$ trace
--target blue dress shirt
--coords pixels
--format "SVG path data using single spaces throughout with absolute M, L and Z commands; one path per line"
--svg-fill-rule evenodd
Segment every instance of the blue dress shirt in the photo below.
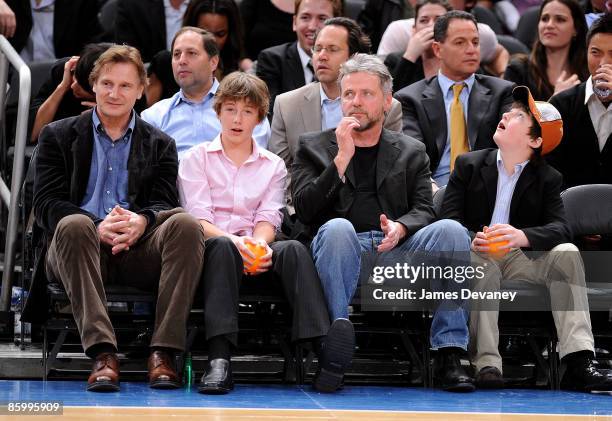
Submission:
M 332 129 L 337 127 L 339 123 L 343 116 L 341 106 L 341 101 L 340 97 L 333 99 L 329 99 L 325 93 L 321 84 L 320 87 L 322 126 L 322 130 Z
M 220 83 L 215 79 L 211 88 L 201 102 L 192 102 L 186 98 L 181 90 L 170 98 L 162 100 L 142 112 L 141 118 L 173 138 L 176 143 L 179 161 L 184 156 L 185 152 L 194 146 L 214 140 L 221 130 L 221 124 L 213 108 L 214 97 Z M 252 136 L 259 146 L 266 149 L 271 132 L 268 119 L 264 118 L 263 122 L 256 126 Z
M 523 170 L 529 162 L 529 160 L 527 160 L 514 166 L 514 173 L 510 176 L 506 171 L 500 151 L 498 149 L 497 154 L 497 158 L 498 178 L 496 200 L 490 226 L 497 224 L 508 224 L 512 197 L 517 183 Z
M 79 207 L 84 210 L 96 215 L 102 219 L 118 204 L 123 208 L 129 209 L 128 194 L 128 162 L 131 144 L 131 139 L 135 124 L 135 113 L 132 112 L 131 120 L 124 134 L 114 141 L 108 136 L 97 114 L 97 108 L 92 114 L 94 142 L 89 178 L 84 199 Z

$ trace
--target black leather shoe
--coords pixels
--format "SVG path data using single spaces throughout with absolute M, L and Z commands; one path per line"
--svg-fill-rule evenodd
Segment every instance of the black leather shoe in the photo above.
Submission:
M 435 383 L 445 391 L 460 392 L 471 392 L 475 390 L 473 380 L 466 372 L 461 364 L 458 352 L 451 351 L 447 349 L 440 349 L 434 360 L 434 371 Z
M 319 357 L 319 368 L 316 374 L 313 382 L 313 386 L 317 391 L 329 393 L 333 392 L 342 387 L 343 383 L 344 373 L 352 361 L 355 345 L 355 335 L 352 323 L 348 319 L 340 318 L 333 322 L 323 342 L 321 351 Z
M 476 386 L 480 389 L 500 389 L 504 388 L 504 382 L 503 377 L 499 369 L 495 367 L 491 366 L 486 366 L 481 369 L 478 373 L 476 379 Z
M 198 392 L 208 394 L 225 394 L 232 390 L 234 386 L 232 376 L 230 361 L 219 358 L 208 362 L 205 372 L 201 379 L 200 383 L 198 387 Z
M 588 392 L 607 391 L 612 391 L 612 374 L 607 370 L 601 370 L 596 367 L 592 359 L 590 358 L 584 361 L 573 364 L 569 363 L 565 373 L 561 382 L 561 388 L 567 390 L 572 390 Z

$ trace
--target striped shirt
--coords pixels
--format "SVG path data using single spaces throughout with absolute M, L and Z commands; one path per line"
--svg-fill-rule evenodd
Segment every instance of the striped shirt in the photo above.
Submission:
M 522 172 L 529 162 L 529 159 L 523 162 L 515 165 L 513 174 L 508 174 L 505 169 L 500 151 L 498 149 L 497 154 L 497 160 L 498 176 L 496 200 L 490 226 L 497 224 L 508 224 L 509 220 L 510 208 L 513 194 L 515 187 Z

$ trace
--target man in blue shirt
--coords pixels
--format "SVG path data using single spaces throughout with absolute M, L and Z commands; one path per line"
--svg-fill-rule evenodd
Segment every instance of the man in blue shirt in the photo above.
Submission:
M 213 99 L 219 85 L 214 75 L 219 59 L 219 51 L 214 36 L 210 33 L 202 29 L 193 27 L 185 27 L 177 32 L 172 44 L 172 66 L 175 79 L 181 90 L 172 97 L 158 102 L 142 113 L 142 119 L 161 130 L 175 140 L 180 160 L 185 152 L 193 146 L 206 142 L 212 141 L 220 132 L 221 126 L 213 107 Z M 254 129 L 253 137 L 260 147 L 266 148 L 270 134 L 270 127 L 267 118 Z
M 24 310 L 24 320 L 43 321 L 45 312 L 44 297 L 47 279 L 64 283 L 85 353 L 95 361 L 86 389 L 92 391 L 119 391 L 119 366 L 116 354 L 117 342 L 107 310 L 104 289 L 105 283 L 126 284 L 142 290 L 159 291 L 148 368 L 148 379 L 152 388 L 175 388 L 181 386 L 174 365 L 174 353 L 185 349 L 185 327 L 202 268 L 204 245 L 203 233 L 197 220 L 179 209 L 176 182 L 178 167 L 176 148 L 171 138 L 141 120 L 133 110 L 134 103 L 143 93 L 146 74 L 138 50 L 128 46 L 112 46 L 97 59 L 89 79 L 96 96 L 96 107 L 78 116 L 51 123 L 41 131 L 34 184 L 34 211 L 36 218 L 36 232 L 43 231 L 36 254 L 37 258 L 29 299 Z

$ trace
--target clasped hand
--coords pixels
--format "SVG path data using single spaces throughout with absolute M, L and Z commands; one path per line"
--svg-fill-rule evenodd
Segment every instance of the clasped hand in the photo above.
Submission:
M 109 245 L 112 249 L 112 254 L 115 255 L 123 251 L 129 250 L 131 246 L 135 244 L 145 231 L 147 224 L 147 219 L 142 215 L 140 215 L 116 205 L 115 207 L 98 226 L 98 232 L 101 243 Z

